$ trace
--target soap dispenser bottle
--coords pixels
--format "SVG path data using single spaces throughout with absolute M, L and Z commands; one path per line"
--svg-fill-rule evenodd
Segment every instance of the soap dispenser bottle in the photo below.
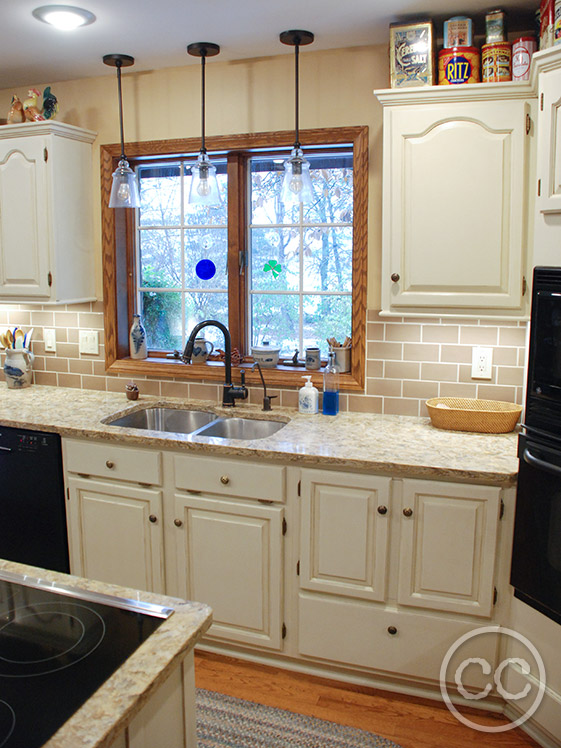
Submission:
M 306 384 L 299 390 L 299 395 L 298 399 L 299 405 L 299 412 L 306 414 L 314 414 L 318 413 L 318 392 L 317 388 L 313 386 L 311 381 L 312 377 L 311 375 L 301 377 L 307 380 Z
M 323 392 L 323 415 L 337 415 L 339 411 L 339 371 L 334 361 L 334 353 L 329 351 L 328 358 L 328 363 L 324 371 Z

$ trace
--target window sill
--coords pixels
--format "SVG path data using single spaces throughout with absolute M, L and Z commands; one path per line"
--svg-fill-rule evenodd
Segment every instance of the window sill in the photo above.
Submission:
M 137 360 L 129 358 L 118 359 L 108 366 L 107 372 L 114 374 L 140 375 L 144 376 L 217 382 L 222 383 L 224 379 L 224 363 L 216 361 L 210 361 L 205 364 L 193 364 L 187 365 L 180 361 L 164 358 L 150 357 L 143 360 Z M 304 366 L 280 366 L 273 368 L 266 368 L 262 369 L 267 386 L 282 388 L 299 388 L 303 385 L 302 376 L 312 375 L 312 384 L 321 389 L 323 382 L 323 369 L 315 371 L 306 370 Z M 234 383 L 238 384 L 240 379 L 239 370 L 243 369 L 246 373 L 246 383 L 250 385 L 261 385 L 258 371 L 251 372 L 252 361 L 232 367 Z M 342 391 L 363 392 L 363 388 L 355 372 L 340 374 L 340 387 Z

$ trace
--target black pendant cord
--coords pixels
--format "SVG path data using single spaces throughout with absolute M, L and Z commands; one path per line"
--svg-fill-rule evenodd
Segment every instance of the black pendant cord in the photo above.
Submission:
M 124 149 L 124 137 L 123 114 L 122 97 L 121 74 L 121 70 L 122 64 L 120 60 L 116 60 L 115 65 L 117 69 L 118 90 L 119 104 L 120 135 L 121 143 L 121 160 L 126 160 Z
M 205 102 L 206 98 L 205 83 L 205 74 L 206 54 L 203 52 L 201 56 L 202 75 L 201 88 L 202 103 L 201 104 L 202 120 L 201 133 L 202 131 L 201 148 L 201 152 L 206 154 L 205 137 Z
M 295 139 L 294 148 L 300 148 L 299 135 L 299 45 L 297 42 L 295 45 Z

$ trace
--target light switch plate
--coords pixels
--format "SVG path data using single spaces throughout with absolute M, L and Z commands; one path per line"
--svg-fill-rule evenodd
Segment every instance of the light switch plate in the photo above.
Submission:
M 44 328 L 43 330 L 44 344 L 46 352 L 56 352 L 56 330 L 51 328 Z
M 471 375 L 472 379 L 483 379 L 488 380 L 492 379 L 492 359 L 493 349 L 486 347 L 474 347 L 472 353 L 472 368 Z
M 79 352 L 82 354 L 86 354 L 99 355 L 99 336 L 98 331 L 93 331 L 79 330 Z

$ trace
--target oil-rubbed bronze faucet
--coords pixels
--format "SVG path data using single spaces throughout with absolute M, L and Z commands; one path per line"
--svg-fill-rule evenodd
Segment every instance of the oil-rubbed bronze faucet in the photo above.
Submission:
M 271 400 L 278 396 L 276 395 L 267 396 L 267 392 L 266 385 L 259 362 L 255 362 L 252 367 L 253 372 L 257 366 L 260 375 L 264 391 L 263 404 L 262 411 L 271 411 Z
M 223 395 L 222 406 L 235 407 L 235 399 L 247 399 L 248 395 L 248 391 L 245 385 L 245 371 L 240 369 L 241 381 L 241 386 L 234 386 L 232 383 L 232 376 L 231 365 L 232 355 L 231 336 L 227 327 L 220 322 L 215 320 L 205 320 L 194 327 L 190 335 L 180 359 L 185 363 L 190 363 L 193 351 L 194 341 L 201 329 L 208 326 L 214 326 L 221 330 L 224 336 L 225 342 L 225 382 L 223 388 Z

